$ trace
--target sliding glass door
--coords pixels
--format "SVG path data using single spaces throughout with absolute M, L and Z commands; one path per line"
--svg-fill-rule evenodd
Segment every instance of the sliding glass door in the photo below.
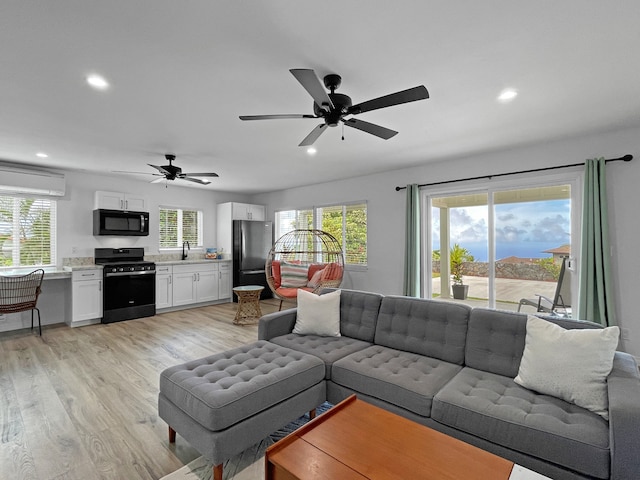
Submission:
M 580 173 L 548 176 L 543 179 L 491 183 L 490 187 L 424 191 L 425 214 L 425 249 L 425 297 L 463 302 L 474 306 L 518 310 L 522 298 L 537 299 L 541 295 L 553 301 L 563 258 L 576 257 L 579 222 L 576 216 L 578 211 Z M 532 307 L 526 304 L 521 311 L 533 312 Z M 574 283 L 571 272 L 567 281 Z

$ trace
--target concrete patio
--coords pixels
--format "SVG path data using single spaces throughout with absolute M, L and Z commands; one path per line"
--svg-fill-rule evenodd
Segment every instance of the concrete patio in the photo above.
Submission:
M 556 288 L 556 282 L 500 278 L 496 278 L 496 303 L 495 308 L 499 309 L 517 311 L 520 299 L 525 298 L 537 301 L 537 295 L 543 295 L 553 300 Z M 432 292 L 436 299 L 458 302 L 472 306 L 489 307 L 488 300 L 488 278 L 484 277 L 463 276 L 463 283 L 469 285 L 468 298 L 464 300 L 457 300 L 452 297 L 449 288 L 449 298 L 440 295 L 441 291 L 441 281 L 439 277 L 432 279 Z M 535 308 L 524 306 L 521 311 L 525 313 L 534 313 Z

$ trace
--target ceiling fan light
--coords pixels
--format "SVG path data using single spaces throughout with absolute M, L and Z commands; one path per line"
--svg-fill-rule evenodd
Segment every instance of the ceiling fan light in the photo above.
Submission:
M 307 154 L 310 155 L 315 155 L 317 153 L 317 149 L 313 147 L 309 147 L 307 150 Z

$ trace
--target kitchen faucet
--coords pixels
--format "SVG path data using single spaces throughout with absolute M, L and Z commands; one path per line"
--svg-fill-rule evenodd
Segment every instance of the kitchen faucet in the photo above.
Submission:
M 187 252 L 189 249 L 190 251 L 190 245 L 188 241 L 184 241 L 183 243 L 182 250 L 182 260 L 184 260 L 187 258 L 188 254 Z M 187 251 L 186 251 L 185 250 L 185 246 L 187 247 Z

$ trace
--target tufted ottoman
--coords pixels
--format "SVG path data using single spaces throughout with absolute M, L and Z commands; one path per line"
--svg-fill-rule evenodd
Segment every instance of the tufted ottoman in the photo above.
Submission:
M 168 368 L 161 373 L 158 406 L 159 415 L 169 426 L 169 441 L 174 443 L 176 431 L 214 465 L 214 480 L 222 480 L 222 463 L 308 411 L 312 411 L 326 400 L 324 362 L 316 357 L 265 341 L 259 341 L 242 347 Z

